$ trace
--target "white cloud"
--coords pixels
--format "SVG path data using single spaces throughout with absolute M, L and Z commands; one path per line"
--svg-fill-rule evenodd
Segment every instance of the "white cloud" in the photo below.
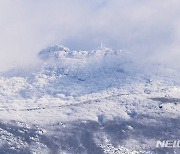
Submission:
M 0 0 L 0 64 L 0 69 L 7 68 L 14 64 L 27 64 L 35 61 L 35 56 L 40 49 L 54 43 L 61 43 L 74 48 L 91 49 L 97 46 L 100 40 L 102 40 L 110 47 L 127 49 L 137 53 L 137 57 L 147 57 L 168 63 L 175 61 L 175 65 L 179 65 L 179 60 L 176 58 L 180 56 L 180 45 L 179 47 L 180 35 L 179 27 L 180 1 L 176 0 L 153 0 L 149 1 L 137 0 L 86 0 L 27 0 Z

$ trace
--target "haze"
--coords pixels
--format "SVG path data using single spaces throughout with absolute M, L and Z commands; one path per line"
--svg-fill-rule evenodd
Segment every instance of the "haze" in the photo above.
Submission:
M 0 70 L 5 70 L 18 65 L 27 65 L 38 62 L 36 56 L 39 51 L 49 45 L 57 43 L 64 45 L 72 49 L 77 49 L 90 50 L 98 47 L 101 40 L 103 40 L 104 44 L 110 48 L 123 49 L 131 51 L 140 59 L 161 63 L 180 69 L 179 61 L 180 53 L 180 32 L 179 28 L 180 24 L 180 1 L 176 0 L 150 0 L 152 1 L 135 0 L 56 0 L 0 0 Z

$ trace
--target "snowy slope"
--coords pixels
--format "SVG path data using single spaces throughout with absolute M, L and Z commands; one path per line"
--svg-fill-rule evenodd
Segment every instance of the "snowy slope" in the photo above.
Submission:
M 54 45 L 40 51 L 38 55 L 41 60 L 41 65 L 38 65 L 36 69 L 16 69 L 1 73 L 0 82 L 0 96 L 1 100 L 0 107 L 0 114 L 1 120 L 0 125 L 1 133 L 0 144 L 2 153 L 71 153 L 93 154 L 106 153 L 163 153 L 167 152 L 172 153 L 176 153 L 180 152 L 179 148 L 156 148 L 156 141 L 162 139 L 179 139 L 180 131 L 179 119 L 180 113 L 180 73 L 176 71 L 160 65 L 152 64 L 143 64 L 136 60 L 132 54 L 121 50 L 114 50 L 107 48 L 99 48 L 93 51 L 72 51 L 65 47 L 58 45 Z

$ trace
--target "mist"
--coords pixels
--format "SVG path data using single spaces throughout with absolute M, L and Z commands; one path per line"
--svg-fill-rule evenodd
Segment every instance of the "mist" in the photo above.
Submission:
M 73 50 L 75 49 L 90 50 L 98 47 L 101 39 L 107 47 L 127 50 L 133 53 L 140 60 L 162 63 L 180 70 L 179 60 L 180 54 L 180 32 L 179 28 L 180 24 L 180 1 L 176 0 L 153 0 L 149 1 L 135 0 L 85 0 L 27 0 L 29 1 L 21 0 L 0 0 L 0 70 L 6 70 L 14 66 L 35 64 L 38 61 L 37 54 L 41 49 L 56 43 L 64 45 Z

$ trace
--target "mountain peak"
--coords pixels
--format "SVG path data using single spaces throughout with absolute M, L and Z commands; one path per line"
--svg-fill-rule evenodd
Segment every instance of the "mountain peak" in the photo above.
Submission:
M 53 58 L 58 59 L 59 59 L 60 56 L 66 54 L 69 50 L 68 48 L 58 44 L 54 44 L 56 45 L 52 45 L 46 48 L 41 50 L 38 55 L 40 58 L 40 59 L 45 60 Z

